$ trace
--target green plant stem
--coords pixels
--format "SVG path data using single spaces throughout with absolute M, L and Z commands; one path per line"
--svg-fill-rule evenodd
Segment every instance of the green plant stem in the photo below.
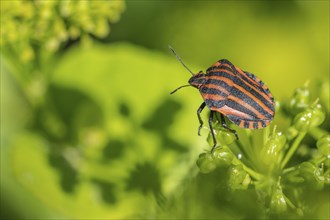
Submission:
M 282 162 L 281 165 L 281 169 L 283 169 L 292 156 L 299 146 L 300 143 L 305 136 L 307 132 L 305 131 L 301 132 L 300 133 L 296 138 L 293 143 L 291 147 L 285 156 L 285 157 Z
M 296 209 L 296 207 L 291 201 L 285 194 L 282 195 L 284 196 L 286 203 L 291 207 L 289 208 Z
M 290 167 L 283 170 L 282 173 L 283 175 L 288 173 L 293 172 L 297 170 L 297 168 L 295 165 L 294 167 Z
M 246 166 L 245 164 L 240 161 L 242 165 L 244 170 L 248 173 L 249 173 L 250 176 L 257 180 L 260 180 L 262 178 L 262 174 L 259 173 Z
M 328 158 L 325 156 L 323 156 L 319 158 L 313 160 L 314 163 L 318 165 L 319 164 L 320 164 L 326 160 Z
M 316 127 L 311 129 L 310 128 L 309 134 L 316 140 L 317 140 L 324 135 L 327 135 L 328 134 L 327 131 L 324 130 L 318 127 Z
M 270 126 L 268 126 L 264 129 L 263 134 L 263 145 L 265 145 L 270 135 Z M 276 128 L 276 126 L 274 126 L 273 134 L 274 132 L 275 134 Z

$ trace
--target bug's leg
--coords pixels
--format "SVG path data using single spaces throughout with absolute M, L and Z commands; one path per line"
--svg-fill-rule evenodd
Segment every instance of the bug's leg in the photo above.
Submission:
M 209 124 L 210 130 L 213 140 L 214 145 L 213 146 L 211 150 L 211 154 L 213 152 L 217 144 L 217 143 L 214 132 L 212 125 L 213 121 L 214 111 L 211 111 L 210 113 L 209 120 Z
M 229 128 L 225 121 L 224 115 L 220 113 L 221 121 L 222 126 L 226 129 L 233 133 L 235 136 L 237 141 L 239 139 L 237 134 L 236 130 Z
M 215 116 L 217 121 L 222 124 L 221 119 L 219 117 L 220 113 L 219 112 L 215 112 Z
M 198 129 L 198 134 L 200 137 L 200 131 L 202 127 L 203 123 L 202 119 L 201 118 L 200 114 L 206 105 L 206 104 L 204 101 L 200 106 L 197 111 L 197 114 L 200 125 Z

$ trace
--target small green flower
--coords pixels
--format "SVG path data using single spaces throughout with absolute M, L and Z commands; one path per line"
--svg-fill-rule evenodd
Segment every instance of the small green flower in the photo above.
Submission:
M 215 162 L 216 162 L 217 166 L 221 167 L 222 166 L 226 167 L 230 165 L 235 157 L 231 151 L 227 146 L 223 146 L 219 148 L 217 148 L 215 149 L 212 154 L 213 157 Z
M 213 127 L 215 134 L 216 139 L 218 144 L 220 144 L 220 146 L 228 145 L 232 143 L 236 140 L 235 134 L 222 126 L 221 124 L 217 122 Z M 207 138 L 208 143 L 212 146 L 213 142 L 212 136 L 210 132 Z
M 282 188 L 279 183 L 278 183 L 272 195 L 270 203 L 270 210 L 272 213 L 276 213 L 276 214 L 285 212 L 286 210 L 287 212 L 287 203 L 285 197 L 283 193 Z
M 330 185 L 330 172 L 327 172 L 324 176 L 324 183 L 328 185 Z
M 290 141 L 294 139 L 298 134 L 299 132 L 294 126 L 290 126 L 287 130 L 286 133 L 286 137 L 288 141 Z
M 229 169 L 229 176 L 228 185 L 231 190 L 234 190 L 247 189 L 249 185 L 251 182 L 251 178 L 249 174 L 245 171 L 242 165 L 232 165 Z
M 217 166 L 216 162 L 214 160 L 213 156 L 209 153 L 203 153 L 201 154 L 200 154 L 198 159 L 196 163 L 199 168 L 201 173 L 209 173 L 213 171 Z
M 322 110 L 320 104 L 317 104 L 316 101 L 313 105 L 307 108 L 303 111 L 298 114 L 294 119 L 293 123 L 295 128 L 299 131 L 308 131 L 310 128 L 319 126 L 325 119 L 325 115 Z
M 321 190 L 322 189 L 324 185 L 325 179 L 323 175 L 323 169 L 317 166 L 311 162 L 304 162 L 300 164 L 299 169 L 300 176 L 303 178 L 307 186 L 314 189 L 319 190 Z
M 310 92 L 308 88 L 308 83 L 309 85 L 308 81 L 303 87 L 300 87 L 296 89 L 293 96 L 289 102 L 287 109 L 292 115 L 295 115 L 303 110 L 308 107 L 310 100 Z
M 275 167 L 278 167 L 280 160 L 282 156 L 282 150 L 286 143 L 286 137 L 281 133 L 283 132 L 276 132 L 270 136 L 262 149 L 260 154 L 264 165 L 265 165 L 265 170 L 267 173 L 272 171 Z

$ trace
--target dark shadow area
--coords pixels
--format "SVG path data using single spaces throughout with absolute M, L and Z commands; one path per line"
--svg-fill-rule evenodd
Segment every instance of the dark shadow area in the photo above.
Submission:
M 162 194 L 161 189 L 161 181 L 159 172 L 155 166 L 156 165 L 147 162 L 143 164 L 138 164 L 131 172 L 128 179 L 126 180 L 127 186 L 127 190 L 136 190 L 141 192 L 145 195 L 149 194 L 147 193 L 152 193 L 157 196 Z
M 166 135 L 164 135 L 162 140 L 163 144 L 164 147 L 168 149 L 174 150 L 181 153 L 188 151 L 188 148 L 184 145 L 174 140 Z
M 126 117 L 130 117 L 131 115 L 131 111 L 128 104 L 127 103 L 122 101 L 122 102 L 119 103 L 119 111 L 122 116 Z
M 114 139 L 116 140 L 111 140 L 107 143 L 103 149 L 103 161 L 106 162 L 110 160 L 111 162 L 111 160 L 120 158 L 123 154 L 126 143 L 119 139 Z
M 91 180 L 100 188 L 103 201 L 109 204 L 115 204 L 117 200 L 115 196 L 115 185 L 112 183 L 102 180 L 96 179 Z
M 162 144 L 164 148 L 175 150 L 179 152 L 186 152 L 187 148 L 183 145 L 179 143 L 174 140 L 168 135 L 168 131 L 170 127 L 174 122 L 176 114 L 182 109 L 182 104 L 176 101 L 169 98 L 165 100 L 158 106 L 156 108 L 150 116 L 150 117 L 145 120 L 145 122 L 143 122 L 142 127 L 143 128 L 147 130 L 158 134 L 162 141 Z
M 208 175 L 199 175 L 198 179 L 198 183 L 199 187 L 204 187 L 206 193 L 210 195 L 210 198 L 213 203 L 217 204 L 223 208 L 223 210 L 229 210 L 233 207 L 238 207 L 235 211 L 244 217 L 244 219 L 254 219 L 257 213 L 262 214 L 263 212 L 262 208 L 263 204 L 257 198 L 262 195 L 257 195 L 256 191 L 252 190 L 239 190 L 241 189 L 234 190 L 230 189 L 229 174 L 229 170 L 225 168 L 217 168 L 215 173 L 214 171 Z M 207 178 L 207 180 L 204 179 Z
M 270 18 L 287 19 L 292 19 L 295 17 L 299 18 L 303 17 L 301 16 L 304 12 L 303 11 L 299 5 L 296 1 L 258 1 L 256 5 L 258 7 L 251 7 L 251 8 L 255 13 L 253 14 L 261 18 L 261 16 L 265 18 L 266 19 Z
M 37 113 L 31 124 L 32 129 L 42 135 L 49 143 L 50 148 L 49 149 L 48 159 L 51 166 L 55 168 L 60 173 L 60 185 L 63 190 L 68 193 L 72 193 L 79 182 L 78 178 L 79 174 L 77 170 L 73 167 L 68 158 L 64 156 L 64 151 L 69 147 L 76 147 L 79 143 L 79 135 L 82 130 L 93 127 L 103 127 L 104 116 L 101 107 L 91 98 L 80 91 L 70 88 L 63 87 L 56 85 L 50 85 L 46 95 L 45 102 L 42 106 L 37 109 Z M 78 148 L 76 152 L 80 152 Z
M 160 133 L 166 133 L 169 127 L 173 124 L 175 116 L 182 108 L 182 104 L 172 99 L 169 98 L 165 100 L 158 106 L 156 108 L 150 116 L 142 125 L 143 128 L 150 131 Z
M 143 45 L 148 48 L 156 49 L 164 51 L 168 50 L 167 46 L 164 46 L 160 40 L 162 35 L 164 34 L 164 30 L 169 30 L 163 27 L 167 24 L 162 18 L 168 17 L 168 11 L 180 11 L 184 16 L 189 11 L 198 8 L 206 8 L 211 7 L 219 9 L 219 14 L 225 8 L 234 7 L 238 4 L 245 4 L 233 1 L 191 1 L 189 5 L 184 1 L 175 1 L 174 5 L 172 1 L 127 1 L 126 3 L 128 8 L 130 9 L 129 13 L 123 13 L 120 23 L 111 24 L 112 32 L 110 36 L 106 39 L 100 40 L 104 42 L 116 42 L 127 41 L 139 45 Z M 301 19 L 304 12 L 296 1 L 256 1 L 252 2 L 246 2 L 245 7 L 252 12 L 253 15 L 261 19 L 267 19 L 275 17 L 279 21 L 283 21 L 294 18 Z M 134 25 L 130 24 L 134 19 Z M 282 25 L 287 24 L 284 21 Z M 140 16 L 142 14 L 145 16 Z M 146 29 L 146 24 L 148 25 Z
M 48 157 L 49 163 L 60 175 L 60 180 L 59 184 L 65 193 L 74 193 L 80 181 L 79 177 L 80 173 L 73 164 L 70 157 L 67 153 L 73 151 L 83 156 L 85 154 L 76 146 L 79 146 L 81 132 L 88 128 L 95 127 L 102 128 L 105 118 L 101 108 L 93 99 L 80 91 L 55 85 L 51 85 L 47 94 L 44 105 L 42 105 L 31 124 L 31 128 L 43 136 L 49 143 L 49 152 Z M 162 141 L 162 145 L 163 149 L 169 149 L 181 152 L 187 151 L 187 148 L 174 140 L 168 135 L 170 126 L 174 123 L 176 114 L 182 109 L 182 105 L 178 102 L 168 98 L 158 105 L 153 112 L 142 124 L 142 128 L 150 132 L 156 133 Z M 166 199 L 161 192 L 161 182 L 159 170 L 152 164 L 147 162 L 138 165 L 130 172 L 129 176 L 126 180 L 126 190 L 131 191 L 138 191 L 145 195 L 150 194 L 154 195 L 159 206 L 165 203 Z M 119 139 L 115 137 L 106 143 L 101 154 L 102 155 L 100 163 L 107 163 L 121 158 L 125 152 L 126 146 L 130 143 L 135 143 L 135 136 L 128 136 L 128 140 Z M 92 179 L 93 183 L 99 187 L 102 198 L 107 204 L 114 204 L 117 200 L 115 196 L 115 185 L 104 180 Z M 125 118 L 131 118 L 131 109 L 129 104 L 124 101 L 118 101 L 118 107 L 119 113 Z M 137 126 L 136 129 L 141 129 Z M 68 149 L 69 147 L 74 149 Z
M 60 185 L 63 190 L 67 193 L 71 193 L 75 191 L 74 190 L 77 184 L 79 184 L 79 179 L 78 177 L 79 175 L 76 169 L 74 169 L 66 158 L 59 154 L 53 152 L 48 155 L 49 157 L 49 161 L 50 165 L 56 169 L 60 174 Z
M 102 110 L 98 104 L 91 98 L 84 94 L 80 91 L 70 88 L 61 87 L 56 85 L 50 85 L 45 100 L 45 104 L 38 109 L 32 124 L 32 128 L 42 134 L 50 141 L 54 143 L 69 143 L 73 144 L 77 143 L 79 131 L 86 127 L 99 127 L 103 125 L 104 117 Z
M 196 201 L 198 206 L 202 209 L 208 210 L 208 207 L 211 203 L 213 207 L 219 207 L 219 210 L 232 210 L 232 207 L 237 207 L 237 209 L 230 215 L 235 216 L 240 219 L 255 219 L 256 213 L 262 213 L 261 205 L 258 201 L 258 196 L 254 190 L 230 190 L 228 179 L 229 177 L 229 172 L 227 168 L 223 167 L 219 167 L 212 172 L 207 174 L 199 173 L 196 178 L 190 183 L 190 185 L 183 194 L 187 196 L 184 203 L 189 203 L 189 200 Z M 205 218 L 212 218 L 212 213 L 205 213 Z M 190 194 L 191 190 L 197 192 L 194 194 Z
M 3 220 L 13 220 L 22 219 L 23 217 L 16 209 L 14 204 L 8 204 L 6 197 L 5 199 L 2 193 L 0 200 L 0 219 Z

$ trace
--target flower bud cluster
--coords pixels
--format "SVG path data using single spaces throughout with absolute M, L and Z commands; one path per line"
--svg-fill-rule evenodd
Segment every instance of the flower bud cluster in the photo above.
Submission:
M 294 119 L 293 124 L 295 128 L 299 131 L 307 131 L 311 128 L 319 126 L 325 119 L 325 115 L 321 108 L 321 105 L 316 103 L 308 107 L 304 110 L 295 116 Z
M 324 186 L 330 184 L 330 135 L 328 131 L 323 130 L 322 125 L 327 116 L 318 99 L 311 104 L 311 93 L 306 83 L 303 87 L 297 89 L 289 101 L 283 104 L 277 103 L 277 108 L 290 118 L 291 123 L 284 132 L 278 132 L 275 127 L 271 133 L 270 128 L 266 127 L 263 131 L 263 136 L 259 135 L 254 135 L 254 131 L 246 130 L 240 133 L 240 139 L 236 140 L 234 134 L 217 122 L 214 126 L 217 141 L 219 145 L 213 152 L 201 154 L 197 162 L 200 172 L 205 173 L 210 173 L 219 167 L 227 169 L 228 173 L 227 180 L 227 184 L 231 190 L 246 190 L 250 186 L 254 187 L 258 194 L 262 195 L 262 199 L 271 215 L 276 215 L 293 211 L 299 216 L 304 215 L 304 211 L 306 207 L 301 206 L 302 203 L 295 204 L 291 201 L 299 201 L 303 199 L 303 193 L 306 188 L 319 191 L 324 189 Z M 305 154 L 304 153 L 305 160 L 298 160 L 295 154 L 298 148 L 303 145 Z M 304 139 L 307 134 L 314 139 L 314 145 L 312 140 L 304 144 Z M 213 143 L 211 134 L 209 134 L 207 140 L 211 147 Z M 325 95 L 319 94 L 321 104 L 323 99 Z M 295 189 L 295 192 L 287 192 L 286 189 Z M 263 137 L 263 141 L 257 139 Z M 324 86 L 321 92 L 324 93 Z M 242 158 L 237 155 L 244 155 Z
M 89 34 L 102 38 L 108 35 L 110 31 L 109 24 L 117 21 L 124 9 L 124 2 L 120 0 L 112 1 L 96 1 L 74 0 L 31 1 L 18 0 L 14 1 L 5 1 L 1 2 L 1 36 L 0 47 L 15 54 L 23 62 L 27 62 L 32 60 L 37 56 L 36 52 L 37 48 L 44 49 L 50 52 L 54 52 L 58 50 L 62 44 L 70 40 L 74 40 Z
M 211 172 L 218 167 L 229 167 L 232 163 L 232 162 L 235 157 L 231 151 L 227 146 L 222 146 L 224 147 L 215 149 L 213 153 L 208 152 L 200 154 L 198 159 L 196 163 L 199 168 L 201 173 L 209 173 Z

